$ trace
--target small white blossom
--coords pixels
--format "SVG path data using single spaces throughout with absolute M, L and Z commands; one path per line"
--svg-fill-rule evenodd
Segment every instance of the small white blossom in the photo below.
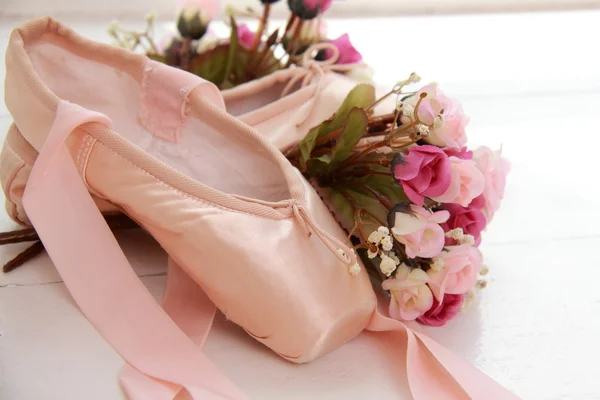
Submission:
M 463 239 L 460 241 L 462 245 L 463 244 L 474 245 L 475 242 L 474 237 L 473 235 L 465 234 L 467 235 L 463 235 Z
M 442 114 L 438 114 L 434 120 L 433 125 L 434 128 L 437 129 L 445 127 L 445 120 Z
M 388 256 L 382 253 L 381 258 L 380 269 L 382 273 L 389 277 L 396 269 L 397 265 L 398 265 L 395 261 L 395 260 Z
M 461 310 L 463 310 L 469 307 L 475 300 L 477 296 L 476 293 L 475 289 L 473 287 L 466 293 L 464 301 L 462 305 Z
M 390 252 L 389 257 L 393 259 L 395 261 L 396 265 L 399 265 L 400 263 L 400 259 L 396 256 L 394 252 Z
M 433 263 L 431 265 L 431 269 L 436 272 L 438 272 L 442 270 L 444 266 L 444 262 L 443 259 L 439 258 L 435 258 Z
M 464 234 L 462 228 L 456 228 L 446 232 L 445 236 L 449 238 L 454 239 L 460 242 L 464 239 Z
M 381 241 L 381 245 L 383 250 L 386 251 L 391 251 L 393 248 L 393 241 L 391 237 L 392 236 L 386 235 Z
M 350 275 L 355 276 L 357 276 L 361 271 L 361 267 L 356 263 L 350 267 L 349 270 Z
M 487 286 L 488 282 L 484 280 L 478 280 L 476 286 L 480 289 L 485 289 Z
M 430 128 L 426 125 L 422 124 L 417 124 L 415 128 L 416 128 L 417 131 L 421 136 L 425 136 L 429 134 L 429 132 Z
M 389 229 L 388 228 L 384 226 L 380 226 L 377 231 L 384 235 L 389 235 L 390 233 Z
M 489 267 L 485 265 L 482 265 L 480 272 L 480 275 L 483 276 L 487 275 L 489 272 Z
M 379 252 L 371 252 L 370 248 L 367 253 L 369 259 L 373 259 L 373 258 L 377 257 L 378 253 Z
M 339 248 L 337 250 L 338 254 L 339 254 L 344 257 L 348 257 L 347 256 L 343 249 Z
M 420 82 L 421 78 L 417 73 L 413 72 L 414 73 L 411 73 L 408 79 L 408 82 L 411 83 L 416 83 Z
M 369 235 L 368 240 L 369 242 L 375 244 L 379 244 L 383 238 L 384 236 L 381 232 L 377 231 L 374 231 Z
M 412 105 L 404 103 L 400 103 L 403 104 L 402 109 L 402 114 L 407 117 L 411 119 L 415 118 L 414 117 L 414 108 Z

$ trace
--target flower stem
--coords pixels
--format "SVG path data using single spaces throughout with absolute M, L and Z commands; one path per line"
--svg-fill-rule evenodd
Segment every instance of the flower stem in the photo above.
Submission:
M 371 194 L 385 207 L 389 210 L 391 210 L 394 206 L 394 204 L 388 199 L 384 196 L 383 196 L 376 191 L 370 187 L 364 184 L 357 182 L 346 181 L 345 183 L 346 183 L 350 185 L 367 191 Z
M 336 138 L 343 132 L 344 128 L 345 127 L 342 127 L 319 139 L 315 142 L 315 147 L 320 146 Z
M 251 58 L 258 48 L 261 39 L 264 33 L 268 19 L 269 19 L 271 8 L 271 4 L 267 2 L 264 6 L 263 15 L 259 22 L 259 28 L 255 34 L 252 46 L 250 50 Z
M 292 59 L 295 54 L 296 46 L 296 42 L 298 41 L 302 27 L 304 23 L 304 20 L 298 20 L 296 23 L 295 29 L 289 42 L 285 49 L 287 54 L 289 55 L 289 58 L 286 65 L 286 68 L 290 66 L 292 63 Z

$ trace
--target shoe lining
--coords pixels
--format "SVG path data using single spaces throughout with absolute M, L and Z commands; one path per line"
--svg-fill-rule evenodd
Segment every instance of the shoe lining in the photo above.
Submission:
M 204 184 L 222 192 L 273 202 L 289 199 L 290 195 L 286 181 L 279 165 L 265 152 L 239 140 L 235 136 L 220 132 L 196 118 L 189 117 L 181 131 L 180 140 L 176 142 L 165 141 L 147 130 L 139 121 L 141 92 L 141 84 L 128 74 L 107 65 L 78 56 L 50 42 L 39 42 L 26 47 L 32 63 L 42 81 L 60 98 L 104 114 L 112 120 L 114 130 L 143 150 L 181 172 Z M 269 101 L 270 97 L 260 95 L 257 101 L 247 107 L 256 107 Z M 273 93 L 279 88 L 273 87 Z

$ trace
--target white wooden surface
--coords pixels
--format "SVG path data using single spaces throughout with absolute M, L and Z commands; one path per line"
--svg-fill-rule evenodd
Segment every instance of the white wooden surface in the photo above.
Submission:
M 503 207 L 484 236 L 485 263 L 491 267 L 490 282 L 476 303 L 445 327 L 427 329 L 431 335 L 525 399 L 600 399 L 600 388 L 597 383 L 600 325 L 600 262 L 596 251 L 600 244 L 600 195 L 596 146 L 600 144 L 600 63 L 596 53 L 600 27 L 599 12 L 469 16 L 331 21 L 330 26 L 335 33 L 349 30 L 368 60 L 377 67 L 379 81 L 391 83 L 416 69 L 426 80 L 437 80 L 451 94 L 460 98 L 471 119 L 469 130 L 471 144 L 502 145 L 513 166 Z M 115 377 L 123 362 L 81 316 L 46 254 L 13 273 L 0 276 L 0 400 L 75 399 L 106 400 L 123 398 Z M 253 399 L 398 399 L 396 390 L 406 383 L 383 366 L 392 354 L 378 335 L 365 333 L 337 351 L 309 365 L 296 366 L 283 361 L 221 318 L 206 343 L 206 353 Z M 160 297 L 164 280 L 165 255 L 147 235 L 130 233 L 119 237 L 130 260 L 151 291 Z M 69 24 L 86 36 L 105 41 L 104 26 L 75 22 Z M 4 49 L 9 32 L 17 21 L 0 23 L 0 48 Z M 16 246 L 0 248 L 0 261 L 6 261 L 20 249 Z M 0 105 L 0 131 L 5 132 L 11 119 Z M 5 216 L 0 222 L 2 230 L 14 227 Z

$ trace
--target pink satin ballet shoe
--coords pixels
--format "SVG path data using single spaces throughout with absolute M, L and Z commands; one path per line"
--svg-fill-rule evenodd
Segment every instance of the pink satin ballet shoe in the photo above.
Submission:
M 111 282 L 121 284 L 116 276 L 106 277 L 105 293 L 82 274 L 98 275 L 92 264 L 126 265 L 119 248 L 99 248 L 100 244 L 114 247 L 114 239 L 103 239 L 106 230 L 87 191 L 130 216 L 155 237 L 181 269 L 196 282 L 226 316 L 283 357 L 294 362 L 307 362 L 337 347 L 358 334 L 368 324 L 376 302 L 366 272 L 362 271 L 344 233 L 309 184 L 278 150 L 252 128 L 226 113 L 220 92 L 213 85 L 197 77 L 116 48 L 87 41 L 49 17 L 30 22 L 12 33 L 7 52 L 6 104 L 25 142 L 12 130 L 5 144 L 2 167 L 18 161 L 10 156 L 12 147 L 26 148 L 32 157 L 24 163 L 32 170 L 25 187 L 18 188 L 3 178 L 7 195 L 24 188 L 23 207 L 12 215 L 33 224 L 80 308 L 104 335 L 109 342 L 136 368 L 142 370 L 135 355 L 130 354 L 133 338 L 123 339 L 123 335 L 140 315 L 128 315 L 129 289 L 125 288 L 120 304 L 111 299 Z M 110 306 L 111 319 L 102 317 Z M 74 232 L 71 244 L 64 241 Z M 36 151 L 40 153 L 31 168 Z
M 359 64 L 341 65 L 334 64 L 339 54 L 336 46 L 321 43 L 311 47 L 306 51 L 301 65 L 278 71 L 264 77 L 222 92 L 228 112 L 259 131 L 262 135 L 284 153 L 303 139 L 312 127 L 317 126 L 334 115 L 349 93 L 360 81 L 342 73 L 353 69 L 367 67 Z M 389 113 L 395 109 L 395 98 L 389 97 L 375 108 L 376 113 L 382 112 Z M 331 57 L 325 61 L 317 61 L 309 57 L 322 49 L 331 49 Z

